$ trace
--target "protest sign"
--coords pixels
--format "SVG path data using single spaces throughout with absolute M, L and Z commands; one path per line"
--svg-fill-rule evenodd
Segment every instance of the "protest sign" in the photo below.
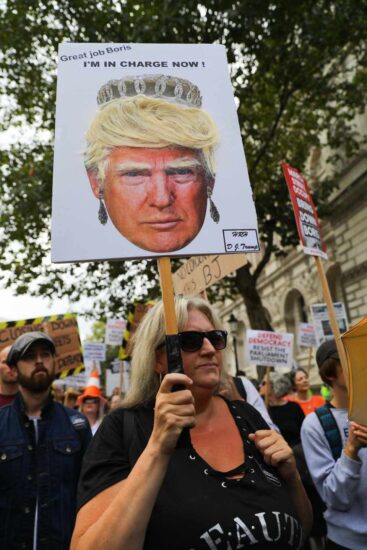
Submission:
M 327 340 L 335 337 L 331 328 L 328 309 L 326 304 L 321 303 L 319 304 L 312 304 L 310 307 L 314 327 L 317 347 Z M 335 302 L 333 306 L 337 323 L 340 331 L 342 333 L 346 331 L 348 327 L 348 322 L 345 309 L 344 304 L 340 302 Z
M 79 374 L 84 368 L 77 318 L 75 314 L 68 313 L 68 314 L 55 315 L 30 319 L 4 322 L 0 322 L 0 349 L 13 344 L 16 339 L 22 334 L 32 331 L 41 331 L 46 333 L 53 339 L 56 349 L 56 371 L 58 376 L 62 378 L 74 374 Z
M 106 347 L 105 343 L 84 342 L 83 351 L 85 362 L 102 361 L 106 361 Z
M 110 369 L 113 374 L 115 374 L 120 373 L 120 369 L 123 363 L 123 361 L 117 358 L 114 358 L 110 363 Z
M 282 166 L 286 181 L 289 191 L 294 211 L 298 231 L 302 246 L 305 253 L 310 255 L 317 256 L 327 259 L 326 249 L 322 240 L 317 213 L 311 196 L 307 182 L 303 176 L 294 168 L 283 162 Z
M 61 379 L 63 384 L 67 387 L 76 388 L 83 388 L 87 385 L 86 384 L 88 378 L 84 369 L 83 371 L 78 374 L 71 375 Z
M 198 294 L 204 290 L 247 263 L 245 254 L 230 254 L 225 255 L 218 255 L 196 256 L 189 259 L 173 274 L 173 282 L 175 294 L 190 295 Z
M 259 251 L 256 215 L 248 175 L 224 46 L 217 44 L 114 44 L 62 43 L 59 49 L 52 219 L 52 261 L 57 262 L 210 254 L 240 253 Z M 131 128 L 127 125 L 127 117 L 117 120 L 116 107 L 122 117 L 129 106 L 133 109 Z M 157 184 L 157 178 L 165 182 L 163 186 Z M 154 115 L 148 106 L 155 104 Z M 107 149 L 108 163 L 104 157 Z
M 348 369 L 349 413 L 349 419 L 367 426 L 367 367 L 366 363 L 367 351 L 367 317 L 365 317 L 354 325 L 346 332 L 341 337 L 346 354 Z
M 293 334 L 289 333 L 279 333 L 268 331 L 246 330 L 246 360 L 248 363 L 270 367 L 292 367 L 293 349 Z
M 300 323 L 298 327 L 298 337 L 297 341 L 299 346 L 312 348 L 317 346 L 315 334 L 315 329 L 313 324 L 307 323 Z
M 109 319 L 106 323 L 105 344 L 113 346 L 121 346 L 122 341 L 123 337 L 123 333 L 126 327 L 126 321 L 121 319 Z

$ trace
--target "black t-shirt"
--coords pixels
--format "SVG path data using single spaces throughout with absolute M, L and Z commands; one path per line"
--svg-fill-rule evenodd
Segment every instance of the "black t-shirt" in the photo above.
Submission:
M 301 407 L 296 402 L 286 402 L 286 404 L 278 406 L 269 406 L 269 413 L 273 421 L 279 428 L 284 438 L 291 447 L 301 442 L 300 435 L 301 427 L 305 416 Z
M 269 548 L 281 550 L 299 548 L 302 535 L 302 530 L 297 518 L 290 496 L 275 470 L 265 464 L 255 446 L 247 437 L 257 429 L 268 429 L 267 425 L 258 412 L 247 403 L 236 401 L 227 403 L 243 439 L 245 455 L 244 477 L 240 479 L 228 479 L 229 472 L 223 473 L 213 470 L 199 455 L 191 445 L 178 447 L 172 456 L 147 528 L 144 550 L 234 550 L 238 548 Z M 134 411 L 134 435 L 129 443 L 129 449 L 124 448 L 124 409 L 117 409 L 107 416 L 93 439 L 85 456 L 78 491 L 78 507 L 82 506 L 101 491 L 127 477 L 133 465 L 144 448 L 152 430 L 154 410 L 150 407 L 142 407 Z

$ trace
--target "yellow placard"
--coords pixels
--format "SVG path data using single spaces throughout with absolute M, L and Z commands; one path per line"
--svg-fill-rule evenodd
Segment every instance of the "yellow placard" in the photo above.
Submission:
M 367 425 L 367 328 L 367 315 L 341 336 L 341 339 L 345 350 L 348 366 L 348 375 L 349 379 L 348 383 L 349 395 L 349 415 L 350 419 L 360 424 Z

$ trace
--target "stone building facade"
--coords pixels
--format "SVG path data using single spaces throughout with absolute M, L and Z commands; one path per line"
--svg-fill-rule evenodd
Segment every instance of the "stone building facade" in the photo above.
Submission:
M 333 301 L 344 302 L 350 326 L 367 314 L 367 149 L 362 148 L 358 156 L 345 164 L 338 189 L 329 197 L 332 213 L 326 222 L 321 221 L 321 230 L 326 245 L 328 260 L 323 262 Z M 274 330 L 281 332 L 291 332 L 296 335 L 298 324 L 302 322 L 312 322 L 310 311 L 310 304 L 324 302 L 320 281 L 318 276 L 314 257 L 306 255 L 298 246 L 283 258 L 272 258 L 262 274 L 258 287 L 265 307 Z M 221 315 L 224 325 L 228 326 L 228 317 L 232 312 L 240 321 L 238 331 L 236 335 L 239 367 L 251 377 L 256 377 L 256 369 L 245 364 L 245 331 L 249 326 L 246 310 L 241 297 L 233 302 L 228 302 L 221 307 Z M 314 360 L 314 350 L 298 347 L 295 335 L 294 358 L 297 364 L 305 368 L 310 368 L 311 383 L 316 384 L 320 382 Z M 367 116 L 360 119 L 361 128 L 366 134 Z M 234 370 L 234 357 L 230 353 L 231 369 Z M 259 261 L 254 254 L 249 261 L 254 262 Z

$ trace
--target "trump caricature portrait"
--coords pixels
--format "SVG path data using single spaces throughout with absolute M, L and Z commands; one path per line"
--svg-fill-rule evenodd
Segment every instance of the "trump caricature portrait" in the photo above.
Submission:
M 166 75 L 127 76 L 107 82 L 98 92 L 99 109 L 86 134 L 85 165 L 93 194 L 99 202 L 98 219 L 103 226 L 110 221 L 123 236 L 135 245 L 145 250 L 163 254 L 180 250 L 191 242 L 199 233 L 203 225 L 209 204 L 210 215 L 214 222 L 219 223 L 219 214 L 212 198 L 215 180 L 215 149 L 218 142 L 218 131 L 210 115 L 201 109 L 202 100 L 199 88 L 188 80 Z

